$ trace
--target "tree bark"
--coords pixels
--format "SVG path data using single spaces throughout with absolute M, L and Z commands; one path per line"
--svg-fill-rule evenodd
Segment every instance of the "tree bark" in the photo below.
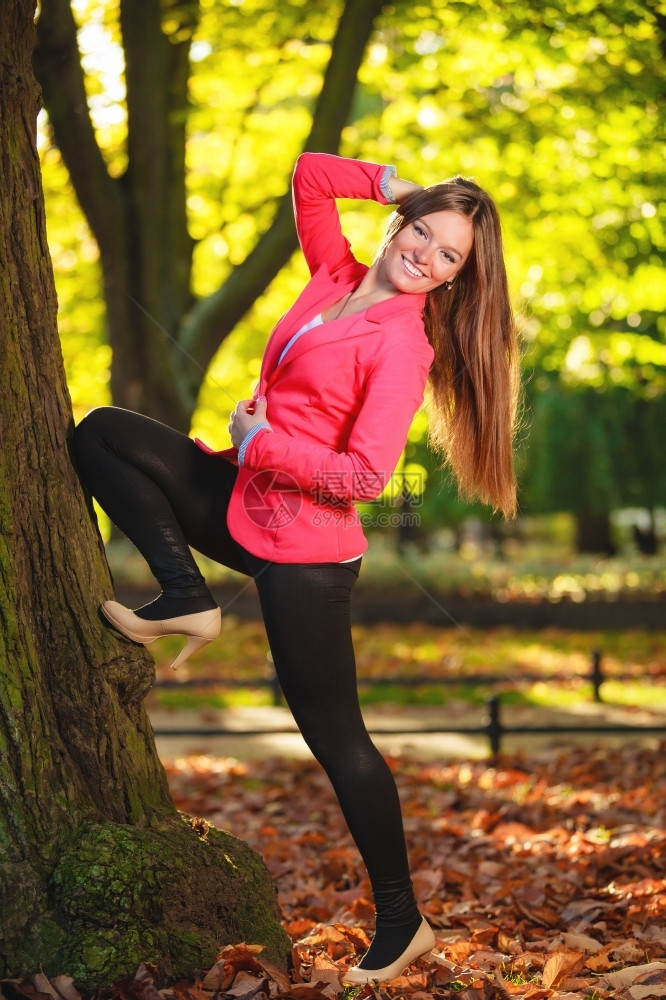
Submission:
M 576 546 L 578 552 L 597 553 L 608 555 L 614 555 L 617 550 L 612 534 L 609 512 L 598 512 L 588 511 L 576 513 Z
M 164 36 L 160 0 L 121 0 L 121 24 L 126 62 L 128 121 L 128 169 L 121 179 L 110 178 L 97 145 L 85 100 L 84 78 L 77 47 L 76 27 L 68 0 L 45 0 L 39 20 L 35 67 L 53 131 L 80 203 L 100 248 L 109 337 L 113 353 L 110 384 L 114 403 L 137 410 L 187 432 L 206 368 L 222 342 L 263 292 L 297 247 L 289 189 L 279 202 L 270 228 L 262 235 L 245 261 L 233 270 L 223 285 L 209 297 L 196 303 L 191 292 L 192 242 L 187 231 L 184 156 L 190 42 L 197 5 L 190 0 L 169 4 L 170 18 L 182 18 L 177 42 Z M 358 71 L 375 20 L 385 0 L 346 0 L 305 148 L 336 153 L 351 106 Z
M 162 32 L 160 0 L 122 0 L 121 19 L 125 52 L 128 117 L 128 168 L 121 178 L 111 178 L 98 146 L 88 109 L 77 41 L 77 29 L 69 0 L 45 0 L 40 15 L 34 61 L 53 132 L 82 208 L 100 250 L 109 339 L 112 349 L 111 390 L 114 403 L 165 421 L 182 430 L 188 429 L 193 403 L 182 391 L 182 357 L 175 344 L 182 314 L 189 309 L 192 242 L 186 228 L 184 150 L 190 37 L 195 25 L 185 20 L 186 41 L 173 42 Z M 173 6 L 172 16 L 194 7 L 189 3 Z
M 279 923 L 274 887 L 262 861 L 243 843 L 215 829 L 204 838 L 174 809 L 143 702 L 154 678 L 153 662 L 147 652 L 103 627 L 96 608 L 112 591 L 102 544 L 67 454 L 72 418 L 56 327 L 56 300 L 46 236 L 36 137 L 38 90 L 30 67 L 34 35 L 34 0 L 5 0 L 0 9 L 0 319 L 3 341 L 0 353 L 0 446 L 3 452 L 0 485 L 0 651 L 4 676 L 0 691 L 0 977 L 17 977 L 43 968 L 46 973 L 70 972 L 87 990 L 102 987 L 133 971 L 143 958 L 156 963 L 165 978 L 185 976 L 213 961 L 221 944 L 244 939 L 262 942 L 276 961 L 284 962 L 289 943 Z

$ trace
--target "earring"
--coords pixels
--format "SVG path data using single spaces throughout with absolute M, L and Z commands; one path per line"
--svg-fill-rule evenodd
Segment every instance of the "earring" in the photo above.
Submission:
M 448 291 L 453 287 L 453 282 L 452 280 L 448 280 L 443 283 L 444 284 L 444 288 Z

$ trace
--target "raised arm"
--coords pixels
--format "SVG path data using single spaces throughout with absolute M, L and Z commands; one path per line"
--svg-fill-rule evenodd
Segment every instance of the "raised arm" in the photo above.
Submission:
M 320 153 L 304 153 L 298 158 L 293 177 L 293 192 L 295 219 L 300 243 L 311 273 L 315 272 L 322 264 L 326 264 L 331 273 L 355 260 L 347 240 L 342 233 L 336 202 L 337 198 L 374 200 L 382 204 L 387 204 L 396 200 L 388 182 L 396 173 L 392 167 Z

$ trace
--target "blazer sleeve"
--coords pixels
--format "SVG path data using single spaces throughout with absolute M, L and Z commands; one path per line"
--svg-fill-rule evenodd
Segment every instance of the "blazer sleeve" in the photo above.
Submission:
M 396 173 L 393 167 L 340 157 L 330 154 L 308 152 L 299 155 L 294 172 L 292 186 L 295 220 L 300 243 L 311 273 L 315 273 L 323 263 L 331 274 L 347 264 L 355 262 L 349 243 L 342 233 L 335 198 L 365 199 L 387 204 L 392 200 L 388 180 Z
M 324 497 L 334 497 L 348 502 L 373 500 L 380 494 L 394 471 L 404 447 L 412 420 L 421 403 L 433 355 L 432 347 L 425 341 L 413 351 L 409 365 L 405 366 L 405 344 L 393 344 L 379 356 L 367 381 L 364 402 L 351 431 L 345 452 L 338 452 L 327 446 L 290 436 L 283 431 L 266 431 L 256 434 L 249 443 L 244 458 L 244 467 L 256 471 L 287 472 L 303 491 Z

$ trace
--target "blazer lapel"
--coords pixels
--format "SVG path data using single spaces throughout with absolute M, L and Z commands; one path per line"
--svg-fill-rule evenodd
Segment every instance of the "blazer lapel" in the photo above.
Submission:
M 261 379 L 267 379 L 273 374 L 282 351 L 292 336 L 303 326 L 335 301 L 357 286 L 367 269 L 366 265 L 358 265 L 345 268 L 334 281 L 325 265 L 322 265 L 310 280 L 301 294 L 294 304 L 278 323 L 267 343 L 264 354 Z
M 267 344 L 263 361 L 259 392 L 263 392 L 268 384 L 284 366 L 292 363 L 308 351 L 335 342 L 339 342 L 373 332 L 389 317 L 393 319 L 403 313 L 420 314 L 425 306 L 426 296 L 419 294 L 401 294 L 370 307 L 366 310 L 335 321 L 330 321 L 309 331 L 297 340 L 279 366 L 278 362 L 282 351 L 294 333 L 335 301 L 357 286 L 367 269 L 365 265 L 358 264 L 347 268 L 333 279 L 324 265 L 317 271 L 293 306 L 278 324 Z
M 282 368 L 294 362 L 308 352 L 333 343 L 339 343 L 342 349 L 346 340 L 376 332 L 389 317 L 393 320 L 403 314 L 420 315 L 425 305 L 426 295 L 405 293 L 384 301 L 363 311 L 338 320 L 330 321 L 307 332 L 294 343 L 279 366 L 270 372 L 269 379 L 272 380 Z M 314 313 L 303 317 L 298 329 L 326 305 L 331 303 L 330 297 Z M 342 290 L 342 286 L 337 287 L 338 295 Z

